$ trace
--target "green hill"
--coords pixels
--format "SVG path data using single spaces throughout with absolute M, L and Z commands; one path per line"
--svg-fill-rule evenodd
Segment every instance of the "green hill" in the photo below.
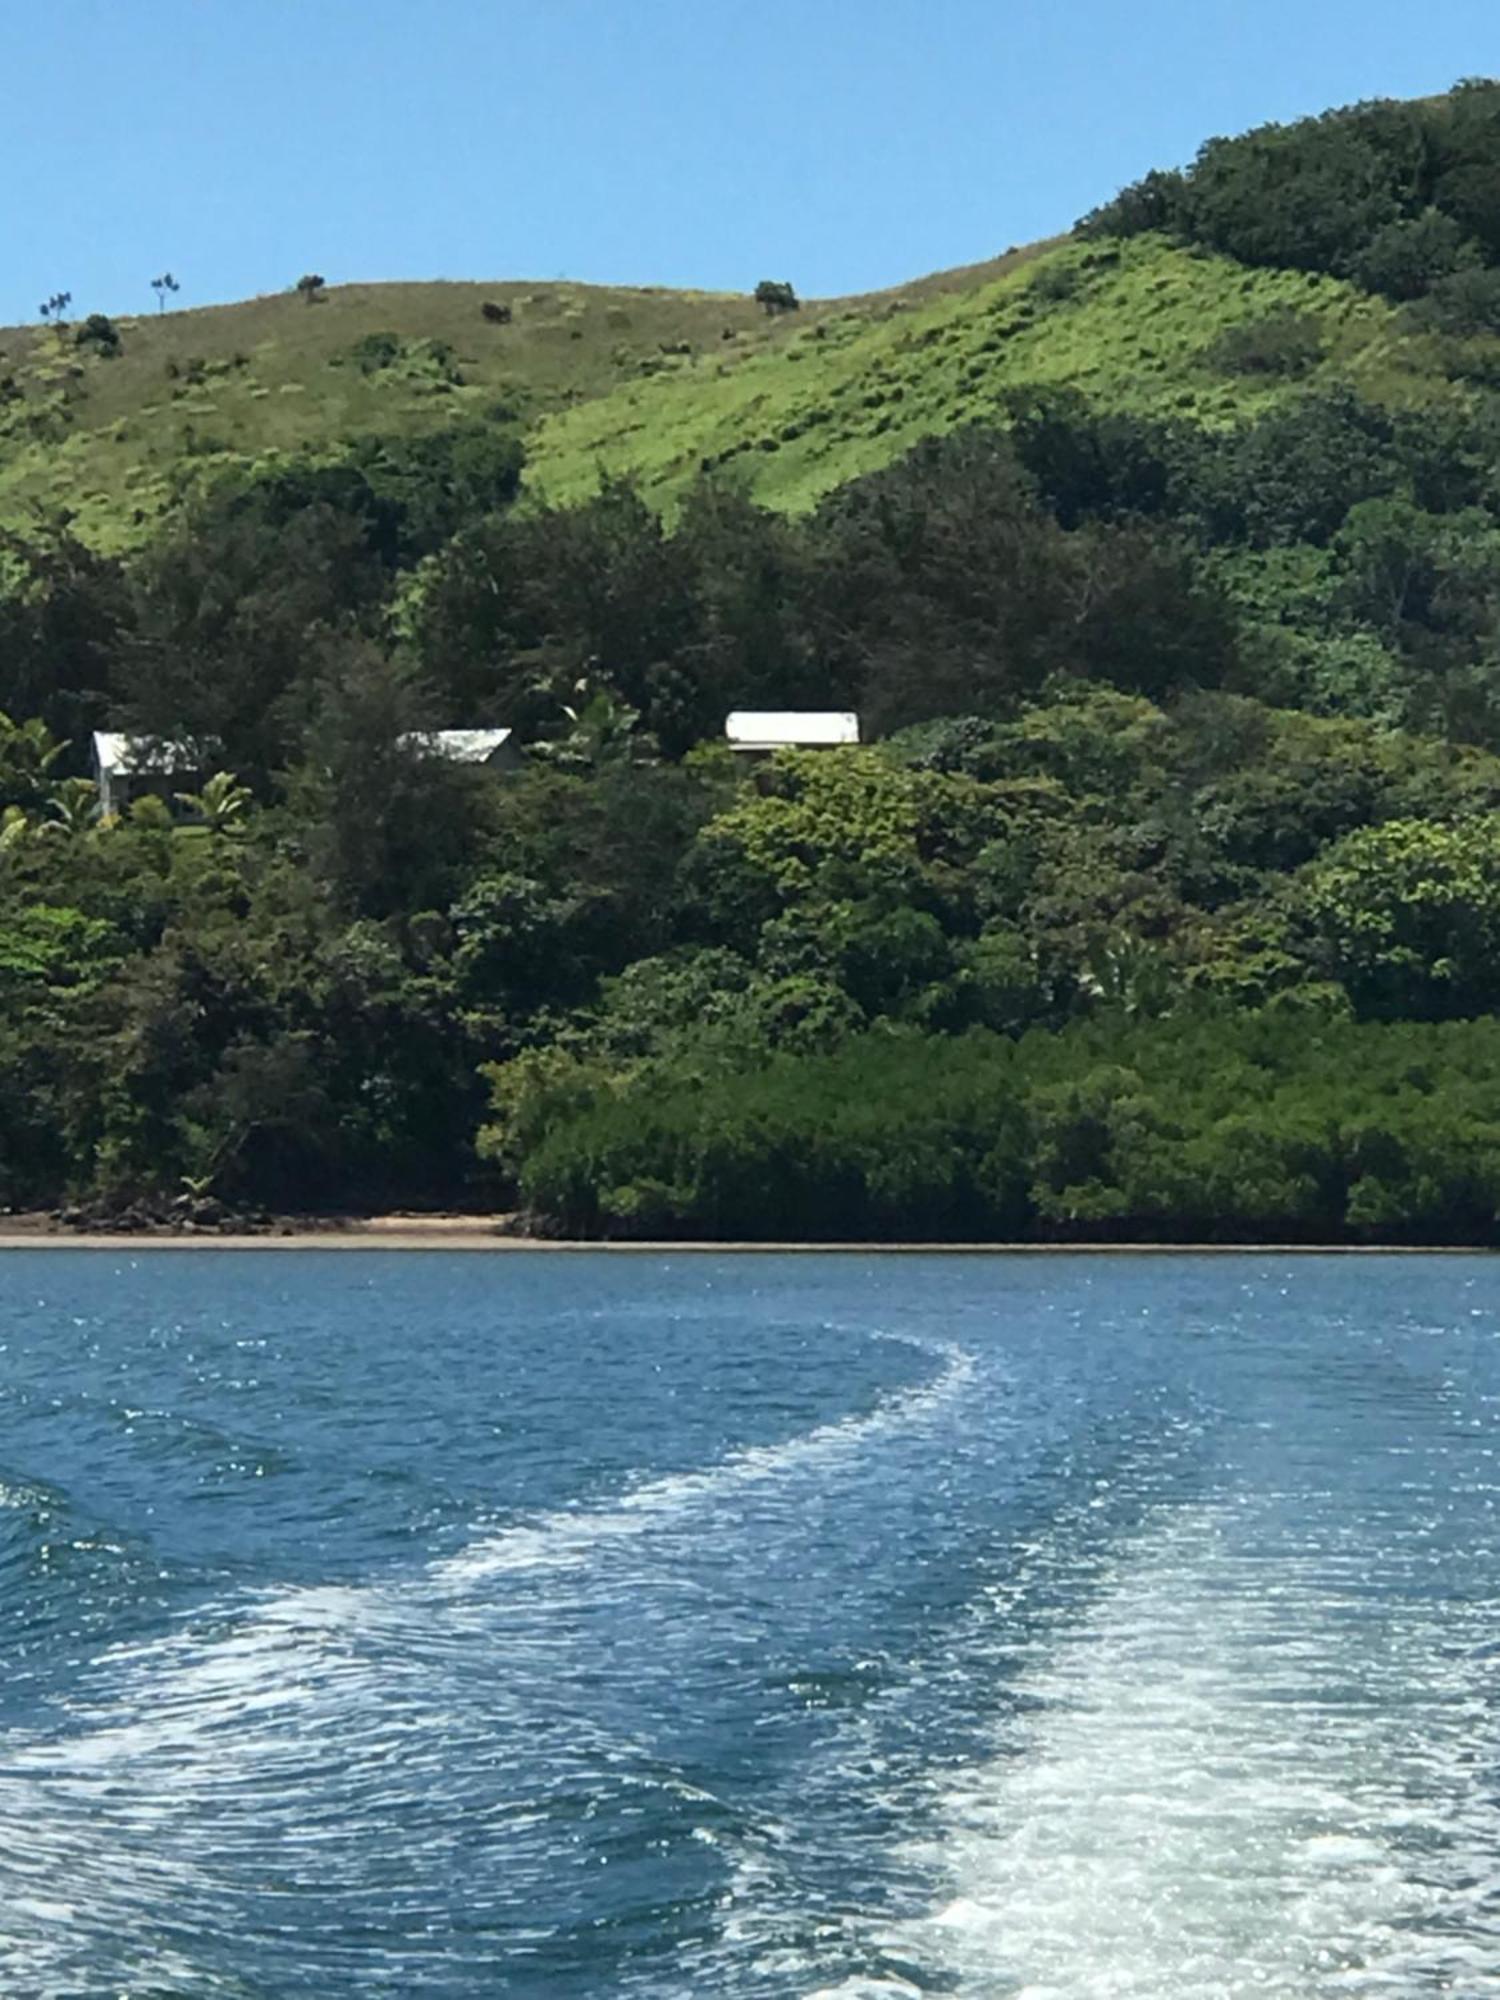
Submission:
M 1074 385 L 1110 408 L 1223 425 L 1253 414 L 1299 387 L 1339 378 L 1396 405 L 1441 399 L 1453 393 L 1425 343 L 1399 331 L 1391 306 L 1333 278 L 1295 272 L 1248 271 L 1231 260 L 1178 248 L 1157 236 L 1116 245 L 1069 242 L 1011 260 L 1008 268 L 923 302 L 898 295 L 826 309 L 783 339 L 728 366 L 713 356 L 684 358 L 676 367 L 542 417 L 530 441 L 532 485 L 554 502 L 575 501 L 593 488 L 600 470 L 639 476 L 649 491 L 672 491 L 704 469 L 739 460 L 755 497 L 770 505 L 798 508 L 855 477 L 891 462 L 924 437 L 1003 418 L 1006 394 L 1031 385 Z M 1224 336 L 1289 314 L 1304 322 L 1315 344 L 1294 382 L 1273 372 L 1243 371 L 1224 358 Z
M 1103 406 L 1224 427 L 1318 383 L 1342 381 L 1396 408 L 1466 397 L 1473 356 L 1455 370 L 1452 344 L 1402 314 L 1403 286 L 1352 283 L 1339 256 L 1291 267 L 1225 252 L 1224 237 L 1158 205 L 1144 216 L 1170 228 L 1079 234 L 868 297 L 814 302 L 770 316 L 750 296 L 548 283 L 346 285 L 310 304 L 294 291 L 230 306 L 119 321 L 116 353 L 80 341 L 78 325 L 0 332 L 0 522 L 66 508 L 83 536 L 103 549 L 137 544 L 171 505 L 227 470 L 293 454 L 331 453 L 352 435 L 415 435 L 474 418 L 522 432 L 528 449 L 530 491 L 550 501 L 572 502 L 594 489 L 602 472 L 631 475 L 662 504 L 704 468 L 734 464 L 747 491 L 770 506 L 794 509 L 895 458 L 921 438 L 1001 415 L 1008 394 L 1032 384 L 1073 384 Z
M 899 294 L 858 301 L 808 302 L 797 313 L 767 314 L 750 295 L 533 283 L 354 284 L 330 288 L 311 304 L 294 291 L 227 306 L 116 320 L 119 347 L 111 353 L 80 337 L 83 323 L 0 330 L 0 522 L 19 522 L 43 510 L 68 509 L 84 537 L 106 549 L 138 543 L 174 501 L 226 470 L 289 454 L 331 451 L 351 435 L 420 434 L 476 417 L 539 438 L 547 419 L 592 402 L 622 398 L 615 424 L 629 426 L 632 392 L 659 381 L 723 384 L 747 365 L 789 355 L 788 391 L 800 382 L 801 341 L 823 326 L 833 329 L 832 351 L 846 347 L 850 328 L 937 304 L 981 291 L 995 273 L 1026 258 L 1014 257 L 922 280 Z
M 119 353 L 110 355 L 78 342 L 76 327 L 8 329 L 0 336 L 0 518 L 15 519 L 39 505 L 72 509 L 87 537 L 104 546 L 136 542 L 177 495 L 220 469 L 273 455 L 325 450 L 354 434 L 437 430 L 462 415 L 529 427 L 547 412 L 608 392 L 687 347 L 757 351 L 787 336 L 748 299 L 652 290 L 616 291 L 568 285 L 433 283 L 341 286 L 310 305 L 294 292 L 233 305 L 118 321 Z M 483 317 L 486 302 L 510 315 L 502 324 Z

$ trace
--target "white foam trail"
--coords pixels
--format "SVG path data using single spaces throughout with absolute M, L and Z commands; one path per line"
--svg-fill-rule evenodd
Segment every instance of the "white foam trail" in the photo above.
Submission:
M 886 1935 L 945 1967 L 960 1993 L 1018 2000 L 1273 2000 L 1500 1993 L 1500 1812 L 1482 1784 L 1484 1706 L 1477 1666 L 1451 1607 L 1410 1598 L 1376 1607 L 1364 1593 L 1371 1557 L 1330 1542 L 1265 1558 L 1247 1552 L 1232 1509 L 1203 1506 L 1169 1520 L 1125 1557 L 1093 1613 L 1012 1683 L 1031 1718 L 1015 1728 L 993 1759 L 946 1782 L 938 1803 L 944 1835 L 922 1858 L 951 1883 L 952 1896 L 926 1919 Z M 1470 1639 L 1494 1623 L 1474 1610 Z
M 927 1421 L 960 1393 L 973 1374 L 974 1358 L 962 1349 L 910 1342 L 924 1353 L 941 1353 L 946 1365 L 931 1382 L 884 1399 L 869 1414 L 841 1419 L 780 1443 L 743 1448 L 708 1468 L 659 1478 L 632 1490 L 605 1510 L 557 1510 L 530 1524 L 505 1529 L 435 1566 L 431 1576 L 441 1586 L 466 1589 L 496 1574 L 511 1571 L 576 1567 L 588 1561 L 601 1546 L 646 1533 L 662 1522 L 738 1491 L 853 1459 L 880 1437 Z
M 806 1996 L 804 2000 L 909 2000 L 922 2000 L 923 1989 L 902 1978 L 857 1976 L 833 1986 L 819 1987 Z
M 400 1665 L 378 1659 L 366 1648 L 378 1597 L 368 1590 L 300 1589 L 240 1610 L 223 1636 L 206 1641 L 191 1629 L 161 1639 L 109 1648 L 93 1665 L 88 1678 L 102 1693 L 68 1704 L 55 1731 L 10 1732 L 0 1739 L 0 1990 L 38 2000 L 70 2000 L 103 1979 L 101 1952 L 125 1946 L 124 1960 L 152 1991 L 234 1992 L 166 1939 L 166 1928 L 199 1929 L 208 1937 L 224 1911 L 227 1873 L 278 1824 L 306 1854 L 327 1836 L 318 1780 L 357 1747 L 373 1770 L 398 1749 L 404 1728 Z M 66 1917 L 52 1913 L 58 1898 L 66 1899 Z
M 429 1628 L 444 1599 L 506 1572 L 577 1567 L 622 1538 L 635 1537 L 718 1501 L 728 1493 L 851 1461 L 880 1437 L 932 1417 L 961 1390 L 973 1373 L 973 1357 L 959 1349 L 921 1349 L 944 1354 L 946 1365 L 931 1382 L 886 1398 L 864 1416 L 842 1419 L 776 1444 L 744 1448 L 709 1467 L 644 1483 L 604 1510 L 560 1510 L 478 1541 L 403 1581 L 390 1584 L 294 1587 L 201 1615 L 195 1627 L 160 1638 L 112 1647 L 101 1655 L 93 1676 L 111 1691 L 88 1715 L 93 1729 L 11 1746 L 6 1761 L 11 1769 L 150 1757 L 169 1747 L 183 1748 L 226 1723 L 307 1706 L 331 1685 L 347 1696 L 373 1640 L 400 1635 L 403 1627 Z M 129 1705 L 135 1692 L 144 1696 L 143 1712 L 121 1725 L 105 1718 Z M 202 1622 L 229 1620 L 225 1636 L 204 1642 Z
M 462 1642 L 485 1584 L 507 1573 L 579 1568 L 627 1539 L 690 1523 L 733 1491 L 841 1469 L 883 1436 L 934 1417 L 972 1375 L 970 1355 L 941 1348 L 944 1366 L 932 1382 L 882 1399 L 868 1414 L 827 1424 L 785 1442 L 736 1451 L 714 1466 L 647 1482 L 606 1509 L 557 1512 L 478 1540 L 467 1550 L 390 1584 L 293 1588 L 204 1610 L 183 1630 L 106 1650 L 54 1727 L 0 1735 L 0 1987 L 41 2000 L 73 1995 L 102 1938 L 142 1939 L 136 1975 L 198 1993 L 221 1989 L 165 1943 L 146 1944 L 167 1912 L 222 1918 L 229 1873 L 240 1856 L 262 1853 L 269 1825 L 285 1828 L 285 1864 L 352 1843 L 338 1788 L 352 1766 L 359 1774 L 359 1808 L 400 1821 L 422 1789 L 424 1761 L 440 1759 L 446 1729 L 439 1659 L 444 1632 Z

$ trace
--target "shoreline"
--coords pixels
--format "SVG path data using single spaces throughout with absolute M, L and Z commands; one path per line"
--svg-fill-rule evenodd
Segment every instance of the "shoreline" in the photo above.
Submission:
M 394 1215 L 341 1219 L 313 1218 L 304 1225 L 289 1218 L 261 1231 L 144 1229 L 130 1230 L 89 1229 L 61 1224 L 49 1216 L 0 1217 L 0 1252 L 26 1250 L 147 1251 L 458 1251 L 469 1253 L 652 1255 L 1031 1256 L 1492 1256 L 1498 1251 L 1486 1245 L 1239 1242 L 1039 1242 L 660 1240 L 555 1239 L 505 1233 L 505 1217 L 476 1215 Z

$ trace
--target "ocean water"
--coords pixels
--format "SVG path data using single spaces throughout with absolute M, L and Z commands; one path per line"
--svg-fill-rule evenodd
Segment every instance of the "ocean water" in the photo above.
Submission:
M 1500 1993 L 1500 1265 L 1480 1258 L 657 1256 L 44 1251 L 0 1257 L 0 1992 L 17 2000 L 533 1996 L 983 1996 L 988 2000 L 1271 2000 Z

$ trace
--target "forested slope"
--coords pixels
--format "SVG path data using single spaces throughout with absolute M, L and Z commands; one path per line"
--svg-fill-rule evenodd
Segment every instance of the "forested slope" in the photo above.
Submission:
M 1493 1239 L 1500 1199 L 1500 173 L 1500 87 L 1471 85 L 1434 104 L 1369 107 L 1209 146 L 1189 173 L 1149 176 L 1044 252 L 880 300 L 784 311 L 641 292 L 632 311 L 663 316 L 652 368 L 613 357 L 587 326 L 521 333 L 530 297 L 466 293 L 475 328 L 536 350 L 507 388 L 382 293 L 388 339 L 345 299 L 269 301 L 258 389 L 291 314 L 301 395 L 244 396 L 239 444 L 182 452 L 187 395 L 150 411 L 142 331 L 78 361 L 51 327 L 24 337 L 50 366 L 77 367 L 150 492 L 90 471 L 106 448 L 77 412 L 49 447 L 34 379 L 11 397 L 0 498 L 102 480 L 75 518 L 19 515 L 0 546 L 0 1199 L 197 1215 L 253 1206 L 522 1205 L 541 1227 L 633 1234 Z M 187 799 L 100 821 L 84 747 L 105 724 L 197 747 Z M 865 747 L 737 767 L 719 738 L 731 706 L 857 708 Z M 516 728 L 526 768 L 504 779 L 432 758 L 410 732 L 483 722 Z

